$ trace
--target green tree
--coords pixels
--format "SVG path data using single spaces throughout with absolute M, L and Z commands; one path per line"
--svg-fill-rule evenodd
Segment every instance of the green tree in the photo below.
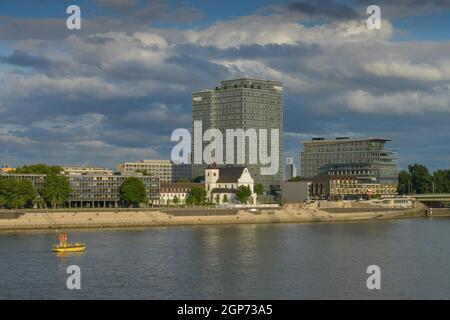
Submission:
M 173 202 L 176 206 L 179 202 L 179 200 L 177 196 L 174 196 L 173 201 Z
M 13 209 L 17 209 L 29 204 L 36 198 L 37 193 L 31 181 L 29 180 L 7 179 L 9 180 L 0 180 L 0 206 L 2 206 Z
M 20 167 L 16 168 L 16 170 L 12 173 L 21 174 L 44 174 L 48 175 L 52 174 L 57 175 L 61 173 L 62 169 L 60 166 L 51 166 L 43 164 L 35 164 L 31 165 L 27 165 Z
M 153 176 L 153 173 L 148 171 L 147 169 L 139 169 L 135 171 L 138 173 L 142 173 L 143 176 Z
M 420 194 L 426 193 L 430 191 L 431 191 L 432 179 L 431 175 L 430 175 L 428 170 L 424 165 L 418 164 L 416 162 L 416 164 L 408 166 L 408 169 L 411 176 L 411 180 L 413 189 L 415 193 Z
M 188 194 L 188 196 L 186 198 L 186 204 L 189 205 L 193 205 L 195 204 L 195 200 L 192 194 Z
M 7 190 L 6 181 L 8 180 L 2 179 L 0 179 L 0 208 L 8 206 L 7 205 Z
M 299 176 L 295 176 L 297 177 L 294 177 L 288 180 L 288 182 L 299 182 L 301 181 L 301 177 Z
M 247 204 L 248 201 L 251 196 L 252 193 L 250 187 L 246 186 L 241 186 L 237 188 L 236 193 L 236 198 L 243 204 Z
M 200 182 L 204 181 L 204 176 L 197 176 L 194 180 L 193 179 L 194 183 L 202 183 Z
M 450 193 L 450 170 L 436 170 L 433 175 L 433 179 L 435 186 L 435 192 L 438 193 Z
M 190 183 L 191 181 L 189 179 L 185 178 L 182 178 L 178 180 L 177 183 Z
M 410 193 L 411 190 L 410 189 L 412 178 L 410 174 L 405 170 L 401 170 L 398 175 L 398 184 L 397 191 L 401 194 L 406 194 Z
M 206 190 L 202 187 L 193 187 L 190 192 L 190 196 L 192 196 L 193 203 L 197 205 L 201 205 L 206 203 L 206 196 L 207 194 Z
M 45 205 L 45 201 L 41 198 L 43 197 L 37 197 L 32 201 L 32 205 L 35 207 L 39 208 L 43 208 Z
M 48 174 L 45 181 L 42 191 L 43 198 L 54 208 L 64 205 L 64 204 L 69 198 L 71 191 L 70 185 L 67 177 L 59 175 L 53 174 Z
M 122 184 L 120 188 L 121 199 L 127 203 L 131 205 L 136 206 L 140 205 L 140 204 L 148 202 L 148 199 L 144 183 L 136 177 L 128 177 Z
M 228 201 L 228 195 L 226 194 L 224 194 L 223 201 L 223 203 L 228 203 L 229 199 Z
M 264 186 L 260 183 L 259 183 L 255 185 L 254 190 L 257 195 L 262 195 L 264 191 Z

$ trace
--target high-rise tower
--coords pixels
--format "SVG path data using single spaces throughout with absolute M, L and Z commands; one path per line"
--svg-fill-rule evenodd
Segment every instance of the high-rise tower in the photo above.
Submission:
M 202 133 L 209 129 L 220 129 L 224 138 L 224 149 L 225 149 L 226 129 L 254 129 L 259 133 L 261 129 L 267 129 L 267 143 L 268 149 L 266 153 L 270 154 L 270 147 L 272 142 L 270 138 L 270 129 L 278 129 L 278 136 L 279 144 L 277 148 L 278 153 L 277 157 L 278 167 L 276 174 L 262 175 L 260 169 L 269 165 L 261 164 L 259 157 L 256 164 L 249 163 L 249 143 L 242 146 L 237 145 L 236 148 L 245 148 L 245 165 L 249 170 L 256 184 L 261 183 L 268 194 L 279 195 L 282 178 L 283 158 L 283 87 L 282 82 L 249 78 L 231 80 L 221 81 L 220 86 L 210 89 L 192 93 L 193 121 L 202 121 Z M 204 175 L 205 162 L 201 165 L 192 162 L 193 177 Z M 210 142 L 202 142 L 203 148 Z M 228 164 L 226 158 L 224 150 L 224 163 Z M 196 138 L 194 136 L 193 145 Z

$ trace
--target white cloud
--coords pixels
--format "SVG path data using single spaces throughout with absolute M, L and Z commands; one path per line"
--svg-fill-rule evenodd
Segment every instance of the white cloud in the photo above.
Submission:
M 3 135 L 11 134 L 15 132 L 22 132 L 26 130 L 27 129 L 23 126 L 14 124 L 4 124 L 2 123 L 0 127 L 0 134 Z
M 99 157 L 105 157 L 114 158 L 116 162 L 117 160 L 122 161 L 125 159 L 132 159 L 155 158 L 162 158 L 158 151 L 152 148 L 147 147 L 143 148 L 123 147 L 112 145 L 100 140 L 83 140 L 75 142 L 62 143 L 63 151 L 69 152 L 73 151 L 74 152 L 81 149 L 87 154 L 95 155 Z
M 310 26 L 290 16 L 273 15 L 255 15 L 214 23 L 208 27 L 188 30 L 141 28 L 139 32 L 96 32 L 88 36 L 71 35 L 61 42 L 26 40 L 17 42 L 16 48 L 35 57 L 44 57 L 52 63 L 50 70 L 12 65 L 0 72 L 0 95 L 4 104 L 0 104 L 0 139 L 6 145 L 33 143 L 34 150 L 21 148 L 33 155 L 47 152 L 44 156 L 56 159 L 79 159 L 88 156 L 110 163 L 117 160 L 160 157 L 159 149 L 167 148 L 170 131 L 179 126 L 190 127 L 190 96 L 192 91 L 214 86 L 225 77 L 246 75 L 283 81 L 285 86 L 285 119 L 292 127 L 287 127 L 286 137 L 296 143 L 296 138 L 309 139 L 312 132 L 323 132 L 327 135 L 359 135 L 346 127 L 352 125 L 350 118 L 367 114 L 428 114 L 449 112 L 450 73 L 449 42 L 394 42 L 391 37 L 396 31 L 390 21 L 383 21 L 383 30 L 368 30 L 364 21 L 338 21 Z M 14 128 L 1 123 L 7 117 L 24 124 L 25 130 L 17 137 Z M 36 132 L 46 134 L 54 142 L 51 147 L 39 142 Z M 304 115 L 320 114 L 320 119 L 300 118 Z M 299 123 L 311 127 L 306 133 L 291 132 L 304 129 Z M 81 107 L 74 112 L 67 109 L 77 103 Z M 123 147 L 128 145 L 153 147 Z M 26 115 L 28 105 L 32 113 Z M 33 138 L 20 137 L 28 134 Z
M 34 142 L 31 138 L 27 137 L 23 137 L 17 136 L 11 134 L 3 135 L 5 134 L 0 134 L 0 142 L 6 142 L 7 144 L 20 145 L 30 145 L 34 143 Z
M 412 91 L 389 94 L 387 93 L 376 96 L 371 93 L 361 90 L 349 92 L 344 98 L 343 100 L 350 110 L 363 113 L 385 113 L 389 114 L 394 113 L 418 113 L 427 111 L 450 112 L 450 93 L 428 93 L 416 91 Z
M 108 82 L 98 77 L 81 77 L 51 78 L 44 74 L 25 75 L 16 73 L 7 75 L 7 87 L 2 89 L 5 95 L 24 98 L 32 96 L 37 97 L 43 95 L 54 95 L 61 96 L 69 100 L 86 99 L 106 99 L 145 96 L 147 93 L 145 91 L 123 84 Z
M 375 62 L 370 62 L 364 66 L 365 71 L 374 75 L 384 77 L 396 77 L 410 80 L 425 81 L 450 81 L 450 65 L 433 66 L 427 63 L 414 64 L 406 61 L 377 61 Z
M 252 15 L 233 20 L 217 23 L 203 30 L 197 31 L 189 31 L 184 34 L 184 41 L 204 46 L 213 45 L 220 48 L 235 47 L 245 44 L 257 44 L 261 45 L 272 44 L 294 44 L 300 42 L 311 44 L 331 45 L 352 42 L 382 40 L 389 39 L 393 33 L 393 25 L 388 21 L 383 21 L 383 30 L 368 30 L 364 21 L 344 21 L 310 27 L 305 26 L 294 20 L 287 19 L 285 15 L 274 15 L 268 16 Z M 178 35 L 178 41 L 181 41 Z

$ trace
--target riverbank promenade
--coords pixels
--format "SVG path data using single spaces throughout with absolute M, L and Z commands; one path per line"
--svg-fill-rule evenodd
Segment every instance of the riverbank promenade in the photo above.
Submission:
M 43 211 L 9 212 L 9 216 L 5 211 L 0 212 L 0 230 L 62 229 L 81 228 L 112 228 L 170 226 L 195 225 L 236 224 L 283 223 L 343 222 L 379 220 L 405 218 L 423 217 L 427 216 L 427 211 L 421 208 L 399 210 L 374 208 L 346 210 L 334 210 L 323 208 L 325 209 L 268 209 L 264 210 L 250 209 L 165 209 L 143 210 L 139 209 L 122 211 L 72 211 L 66 210 L 58 211 Z M 450 216 L 450 211 L 442 211 L 441 216 Z

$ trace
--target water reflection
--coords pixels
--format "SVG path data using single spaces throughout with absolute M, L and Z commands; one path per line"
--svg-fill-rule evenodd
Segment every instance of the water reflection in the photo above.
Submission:
M 343 298 L 450 298 L 450 276 L 448 272 L 450 253 L 447 247 L 450 242 L 450 219 L 424 220 L 420 219 L 371 223 L 243 225 L 115 230 L 75 230 L 69 232 L 70 236 L 89 245 L 87 252 L 71 253 L 53 253 L 51 249 L 55 241 L 55 232 L 0 233 L 0 298 L 136 298 L 221 299 L 254 298 L 258 299 Z M 382 272 L 382 291 L 369 292 L 364 284 L 367 278 L 366 269 L 369 264 L 380 265 Z M 82 290 L 75 292 L 66 289 L 67 267 L 74 264 L 80 266 L 82 274 Z

